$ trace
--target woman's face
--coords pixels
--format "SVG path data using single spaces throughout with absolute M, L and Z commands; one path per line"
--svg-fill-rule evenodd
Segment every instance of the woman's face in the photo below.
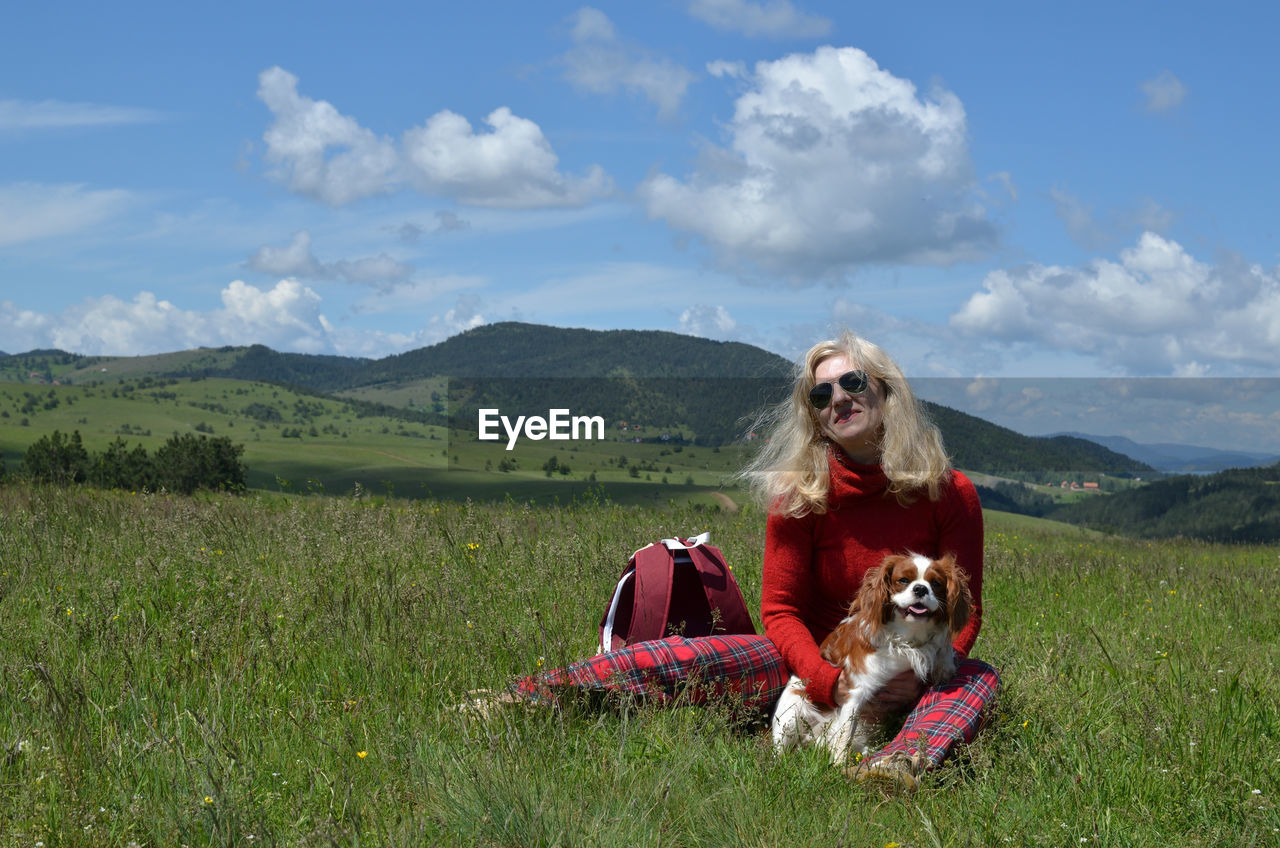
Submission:
M 856 368 L 843 354 L 821 360 L 815 368 L 815 383 L 829 382 L 833 384 L 833 394 L 830 402 L 825 408 L 815 411 L 821 428 L 825 435 L 838 445 L 857 463 L 874 464 L 879 462 L 878 442 L 883 421 L 883 387 L 877 379 L 871 378 L 865 391 L 857 395 L 851 395 L 839 386 L 838 379 L 841 375 Z

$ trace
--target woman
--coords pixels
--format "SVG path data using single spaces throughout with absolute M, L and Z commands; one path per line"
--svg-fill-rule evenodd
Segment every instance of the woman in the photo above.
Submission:
M 895 679 L 875 698 L 869 719 L 910 708 L 900 732 L 889 745 L 854 768 L 855 777 L 887 780 L 905 788 L 914 787 L 918 773 L 941 764 L 957 740 L 970 741 L 980 726 L 981 712 L 999 683 L 992 667 L 968 657 L 982 622 L 982 513 L 971 481 L 950 468 L 937 429 L 926 420 L 899 367 L 878 347 L 848 332 L 812 347 L 798 366 L 791 397 L 765 415 L 766 445 L 742 474 L 769 509 L 763 570 L 762 613 L 765 636 L 674 637 L 641 643 L 519 682 L 517 698 L 554 701 L 563 689 L 619 692 L 668 700 L 680 692 L 695 700 L 730 689 L 756 707 L 774 704 L 792 672 L 807 681 L 806 693 L 813 702 L 836 707 L 849 695 L 838 669 L 820 656 L 819 644 L 842 619 L 866 572 L 890 554 L 911 551 L 936 558 L 951 552 L 968 576 L 975 611 L 954 643 L 959 667 L 953 680 L 927 690 L 909 671 Z

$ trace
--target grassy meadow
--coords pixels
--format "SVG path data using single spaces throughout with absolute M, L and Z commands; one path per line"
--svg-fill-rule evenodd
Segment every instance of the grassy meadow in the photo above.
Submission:
M 711 531 L 754 607 L 759 587 L 764 517 L 750 507 L 735 513 L 680 504 L 633 508 L 589 498 L 556 506 L 269 494 L 185 497 L 6 485 L 0 491 L 0 846 L 462 845 L 723 846 L 1275 845 L 1280 839 L 1280 710 L 1273 670 L 1280 664 L 1280 558 L 1274 549 L 1128 541 L 997 513 L 988 515 L 984 630 L 974 653 L 1001 669 L 1004 685 L 980 738 L 907 799 L 849 782 L 813 751 L 775 757 L 760 730 L 735 723 L 732 709 L 507 710 L 489 723 L 454 709 L 465 692 L 591 654 L 600 610 L 630 550 L 663 535 Z
M 630 441 L 660 435 L 655 430 L 622 433 L 609 427 L 604 440 L 560 442 L 520 440 L 513 451 L 506 450 L 506 440 L 478 442 L 476 430 L 459 430 L 353 407 L 337 397 L 309 394 L 266 383 L 215 378 L 120 379 L 63 386 L 0 381 L 0 460 L 16 471 L 29 445 L 56 430 L 69 434 L 78 430 L 89 453 L 103 450 L 118 438 L 153 452 L 174 434 L 205 434 L 243 445 L 248 487 L 267 491 L 348 495 L 358 490 L 411 498 L 474 499 L 478 501 L 528 500 L 568 502 L 599 489 L 619 503 L 658 505 L 672 500 L 712 506 L 719 501 L 713 493 L 743 461 L 740 449 Z M 403 387 L 351 393 L 356 399 L 421 410 L 443 383 L 427 381 Z M 558 469 L 549 474 L 544 467 L 554 458 Z

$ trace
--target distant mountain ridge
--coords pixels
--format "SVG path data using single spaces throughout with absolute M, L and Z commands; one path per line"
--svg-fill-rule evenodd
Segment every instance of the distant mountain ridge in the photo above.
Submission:
M 380 359 L 283 353 L 261 346 L 197 349 L 143 357 L 87 357 L 60 351 L 38 351 L 0 357 L 0 380 L 37 387 L 58 382 L 83 384 L 128 381 L 121 394 L 159 378 L 221 377 L 291 385 L 312 394 L 333 394 L 367 403 L 378 414 L 404 413 L 404 420 L 438 421 L 446 399 L 455 411 L 454 426 L 474 433 L 478 405 L 546 412 L 549 403 L 563 403 L 610 418 L 644 422 L 640 438 L 660 439 L 664 426 L 682 425 L 701 444 L 718 445 L 740 438 L 753 413 L 766 401 L 784 398 L 793 365 L 783 358 L 751 346 L 653 331 L 601 331 L 566 329 L 510 322 L 477 328 L 430 347 Z M 1205 477 L 1180 477 L 1059 507 L 1042 491 L 1008 482 L 984 481 L 985 506 L 1049 517 L 1131 535 L 1157 537 L 1180 535 L 1221 540 L 1266 542 L 1280 539 L 1280 466 L 1227 471 Z M 1236 456 L 1265 461 L 1265 457 L 1178 445 L 1140 445 L 1129 440 L 1065 433 L 1047 437 L 1027 436 L 951 408 L 924 401 L 924 408 L 938 425 L 957 468 L 1025 481 L 1089 481 L 1094 474 L 1154 476 L 1154 463 L 1226 461 Z M 49 393 L 22 389 L 25 404 L 46 404 Z M 397 397 L 392 407 L 372 407 Z M 87 400 L 82 415 L 94 416 Z M 477 472 L 477 486 L 489 479 Z
M 705 444 L 721 444 L 737 440 L 762 405 L 782 398 L 791 379 L 792 363 L 780 356 L 744 343 L 715 341 L 670 332 L 560 328 L 516 322 L 480 326 L 431 346 L 379 359 L 277 352 L 261 345 L 194 350 L 147 357 L 84 357 L 59 351 L 34 352 L 22 361 L 31 364 L 37 354 L 50 360 L 49 373 L 76 382 L 124 377 L 215 377 L 283 383 L 325 393 L 346 393 L 358 388 L 449 377 L 453 404 L 463 410 L 454 423 L 474 422 L 478 406 L 508 406 L 516 410 L 546 410 L 549 403 L 603 415 L 611 421 L 641 418 L 648 423 L 689 426 Z M 1112 473 L 1151 471 L 1148 465 L 1083 439 L 1029 437 L 950 408 L 924 402 L 924 407 L 939 426 L 957 467 L 994 474 L 1038 471 Z
M 1169 443 L 1142 444 L 1123 436 L 1102 436 L 1072 432 L 1067 432 L 1049 438 L 1054 438 L 1062 436 L 1087 440 L 1145 463 L 1160 471 L 1170 473 L 1215 472 L 1235 468 L 1248 468 L 1266 466 L 1280 462 L 1280 455 L 1254 452 L 1225 450 L 1216 448 Z
M 519 375 L 558 378 L 615 377 L 721 379 L 788 379 L 793 365 L 783 357 L 741 342 L 722 342 L 665 331 L 612 330 L 606 331 L 553 327 L 515 322 L 504 322 L 480 326 L 432 346 L 381 359 L 369 371 L 378 381 L 403 379 L 428 374 L 456 377 L 516 376 L 502 369 L 516 367 Z

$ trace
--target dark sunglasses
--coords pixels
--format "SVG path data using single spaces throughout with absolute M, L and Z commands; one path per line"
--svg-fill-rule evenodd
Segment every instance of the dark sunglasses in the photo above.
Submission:
M 840 375 L 837 381 L 842 389 L 850 395 L 858 395 L 866 391 L 869 383 L 869 378 L 866 372 L 861 370 L 853 370 Z M 809 392 L 809 400 L 812 406 L 818 410 L 824 409 L 831 401 L 834 393 L 833 382 L 822 382 L 814 386 Z

